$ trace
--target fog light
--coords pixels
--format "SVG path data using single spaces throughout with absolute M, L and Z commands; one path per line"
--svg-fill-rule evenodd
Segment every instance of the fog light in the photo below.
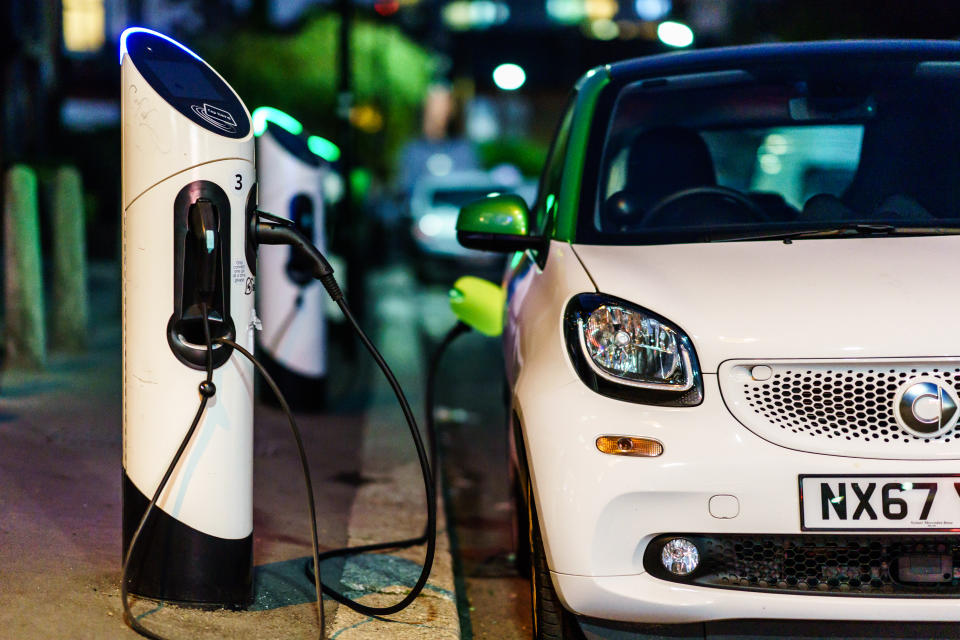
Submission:
M 662 551 L 661 558 L 663 565 L 670 573 L 680 576 L 685 576 L 690 574 L 696 570 L 699 564 L 699 551 L 695 544 L 689 540 L 682 538 L 675 538 L 665 544 Z

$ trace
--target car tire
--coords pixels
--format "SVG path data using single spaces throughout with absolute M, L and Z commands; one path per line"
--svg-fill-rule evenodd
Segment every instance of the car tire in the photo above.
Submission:
M 526 502 L 528 506 L 530 552 L 531 599 L 533 638 L 537 640 L 585 640 L 585 637 L 574 615 L 564 608 L 553 586 L 547 563 L 535 507 L 532 496 L 528 489 Z

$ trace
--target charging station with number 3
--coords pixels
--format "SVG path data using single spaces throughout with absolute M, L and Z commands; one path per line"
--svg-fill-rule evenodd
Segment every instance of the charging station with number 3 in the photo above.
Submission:
M 228 337 L 252 350 L 254 302 L 251 287 L 255 255 L 247 246 L 247 230 L 254 206 L 254 143 L 249 115 L 240 99 L 215 71 L 185 47 L 151 31 L 127 30 L 121 43 L 123 314 L 123 524 L 125 552 L 136 526 L 194 416 L 197 385 L 204 379 L 206 351 L 201 304 L 206 297 L 212 337 Z M 252 469 L 253 367 L 225 345 L 213 347 L 213 381 L 219 391 L 210 401 L 194 440 L 189 445 L 131 559 L 130 592 L 165 601 L 231 607 L 244 607 L 252 598 Z

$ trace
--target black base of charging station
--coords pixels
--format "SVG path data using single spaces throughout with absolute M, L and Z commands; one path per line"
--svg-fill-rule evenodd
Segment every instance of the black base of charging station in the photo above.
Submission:
M 314 413 L 323 411 L 327 406 L 326 377 L 311 377 L 302 375 L 292 371 L 278 362 L 264 348 L 259 348 L 256 354 L 258 358 L 283 393 L 286 400 L 292 411 Z M 259 397 L 261 401 L 272 406 L 279 406 L 278 400 L 266 384 L 262 384 Z
M 138 541 L 131 560 L 128 575 L 129 592 L 137 596 L 184 606 L 208 609 L 222 608 L 243 609 L 253 602 L 253 535 L 240 539 L 224 539 L 197 531 L 155 507 Z M 134 532 L 149 503 L 149 498 L 137 489 L 124 470 L 122 488 L 123 510 L 123 550 L 125 555 Z

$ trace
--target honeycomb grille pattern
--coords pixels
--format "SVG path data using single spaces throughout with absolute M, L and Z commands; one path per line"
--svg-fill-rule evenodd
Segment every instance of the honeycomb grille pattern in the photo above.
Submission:
M 701 551 L 702 568 L 688 580 L 667 575 L 660 569 L 661 576 L 671 580 L 707 586 L 792 593 L 885 596 L 925 596 L 960 597 L 960 537 L 858 536 L 784 536 L 731 535 L 706 537 L 683 536 L 695 541 Z M 899 558 L 914 555 L 952 556 L 954 568 L 951 575 L 942 582 L 926 583 L 908 583 L 898 577 Z
M 933 438 L 923 438 L 910 434 L 898 425 L 894 416 L 894 400 L 899 388 L 909 381 L 923 376 L 937 378 L 960 392 L 960 361 L 941 361 L 925 363 L 892 361 L 863 363 L 762 363 L 770 369 L 768 377 L 754 378 L 751 372 L 758 363 L 732 365 L 721 371 L 721 387 L 728 406 L 738 419 L 760 435 L 779 444 L 802 450 L 864 457 L 907 458 L 960 458 L 960 429 L 954 428 Z

